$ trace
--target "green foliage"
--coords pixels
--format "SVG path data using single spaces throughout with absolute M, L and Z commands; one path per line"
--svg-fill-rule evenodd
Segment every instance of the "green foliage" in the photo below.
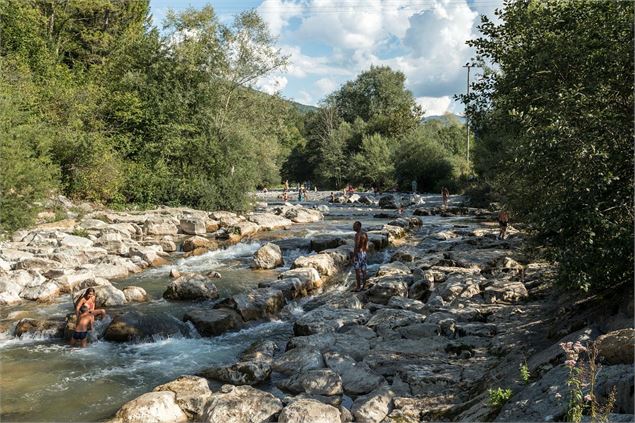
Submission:
M 511 397 L 512 393 L 511 389 L 503 389 L 499 387 L 495 389 L 488 389 L 489 405 L 492 407 L 497 409 L 502 407 Z
M 499 26 L 483 18 L 481 29 L 483 36 L 472 42 L 481 60 L 495 62 L 498 72 L 489 70 L 467 99 L 469 114 L 479 136 L 476 165 L 477 172 L 506 196 L 510 208 L 520 217 L 530 223 L 537 238 L 548 246 L 550 257 L 560 265 L 559 279 L 564 285 L 587 290 L 633 284 L 633 123 L 632 119 L 633 91 L 633 2 L 551 1 L 506 2 Z
M 89 232 L 84 228 L 78 227 L 74 229 L 71 234 L 75 236 L 83 237 L 88 238 L 89 236 Z
M 528 366 L 526 362 L 523 362 L 519 367 L 519 373 L 521 381 L 525 384 L 528 384 L 530 380 L 531 376 Z
M 350 178 L 352 182 L 366 186 L 373 186 L 381 189 L 391 187 L 394 182 L 394 168 L 387 140 L 378 134 L 374 134 L 363 138 L 360 151 L 353 156 Z

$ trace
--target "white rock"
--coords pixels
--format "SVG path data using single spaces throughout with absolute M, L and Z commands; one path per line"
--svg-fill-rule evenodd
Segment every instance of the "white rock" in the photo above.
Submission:
M 174 392 L 168 391 L 159 391 L 157 392 L 149 392 L 123 405 L 116 415 L 116 419 L 123 423 L 146 423 L 151 422 L 155 423 L 182 422 L 186 422 L 188 417 L 178 405 L 176 401 L 176 396 Z

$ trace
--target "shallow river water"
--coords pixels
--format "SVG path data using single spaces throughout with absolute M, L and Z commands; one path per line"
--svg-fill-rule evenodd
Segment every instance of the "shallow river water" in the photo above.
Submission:
M 253 324 L 240 331 L 211 338 L 200 337 L 194 328 L 182 322 L 183 314 L 191 308 L 210 307 L 210 303 L 182 302 L 167 302 L 161 296 L 169 281 L 169 270 L 175 267 L 181 271 L 219 271 L 223 277 L 215 281 L 221 298 L 251 289 L 261 281 L 275 279 L 282 268 L 271 271 L 254 271 L 249 268 L 251 255 L 267 240 L 330 234 L 352 235 L 351 224 L 358 219 L 367 227 L 385 224 L 389 220 L 372 218 L 378 209 L 343 206 L 334 206 L 323 222 L 293 226 L 290 230 L 266 232 L 251 240 L 197 257 L 175 259 L 170 265 L 152 269 L 112 284 L 120 288 L 131 285 L 144 287 L 151 299 L 148 303 L 125 305 L 125 309 L 135 311 L 181 327 L 181 334 L 135 343 L 94 342 L 86 349 L 71 348 L 63 342 L 44 336 L 13 338 L 10 327 L 0 335 L 0 421 L 97 421 L 109 419 L 121 405 L 158 385 L 184 374 L 194 374 L 214 364 L 230 362 L 255 340 L 266 339 L 283 342 L 292 334 L 292 324 L 286 319 Z M 23 317 L 53 318 L 63 316 L 73 309 L 69 295 L 64 295 L 53 304 L 41 305 L 32 303 L 0 307 L 0 321 L 16 321 Z M 298 256 L 310 252 L 299 250 L 285 250 L 284 255 L 286 267 Z M 339 289 L 352 282 L 354 276 L 348 270 L 339 276 Z M 425 217 L 423 228 L 443 224 L 437 217 Z M 377 253 L 370 261 L 376 264 L 386 260 L 390 251 Z M 287 307 L 295 314 L 303 312 L 300 303 Z M 428 201 L 424 206 L 437 205 L 438 201 Z

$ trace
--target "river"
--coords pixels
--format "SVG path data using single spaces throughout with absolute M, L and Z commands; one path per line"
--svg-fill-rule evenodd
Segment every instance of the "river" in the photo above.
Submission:
M 169 281 L 169 269 L 199 272 L 215 270 L 223 275 L 216 282 L 221 298 L 251 289 L 261 281 L 275 279 L 279 272 L 287 269 L 296 257 L 310 252 L 298 249 L 283 250 L 286 267 L 272 271 L 252 270 L 249 266 L 251 255 L 267 240 L 298 238 L 310 238 L 318 234 L 352 235 L 352 221 L 361 220 L 365 227 L 379 226 L 390 220 L 372 218 L 380 209 L 353 205 L 330 206 L 330 211 L 322 222 L 294 226 L 288 230 L 266 232 L 228 248 L 189 258 L 175 256 L 172 264 L 151 269 L 123 280 L 112 281 L 119 288 L 131 285 L 143 287 L 152 300 L 146 303 L 124 305 L 125 309 L 156 317 L 158 324 L 166 323 L 179 329 L 173 334 L 137 343 L 117 343 L 98 341 L 83 349 L 71 348 L 59 339 L 52 339 L 44 334 L 14 338 L 10 327 L 0 335 L 0 386 L 2 407 L 0 421 L 101 421 L 110 418 L 122 404 L 182 374 L 194 374 L 214 364 L 230 362 L 255 340 L 270 339 L 283 344 L 292 334 L 292 316 L 302 313 L 302 301 L 288 305 L 278 320 L 253 324 L 240 331 L 212 338 L 200 337 L 192 326 L 181 322 L 186 310 L 199 307 L 210 307 L 211 303 L 191 302 L 167 302 L 161 296 Z M 19 305 L 0 307 L 0 319 L 6 324 L 24 317 L 47 318 L 61 317 L 73 309 L 70 295 L 63 295 L 53 304 L 24 303 Z M 351 284 L 354 277 L 348 269 L 328 289 L 343 289 Z M 448 223 L 437 217 L 423 217 L 423 229 Z M 369 260 L 376 265 L 391 257 L 390 250 L 377 253 Z M 439 196 L 425 196 L 427 206 L 438 206 Z M 381 210 L 387 214 L 396 211 Z

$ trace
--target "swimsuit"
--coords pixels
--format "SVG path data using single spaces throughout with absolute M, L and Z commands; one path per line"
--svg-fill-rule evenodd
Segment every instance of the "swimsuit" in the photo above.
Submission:
M 88 335 L 88 331 L 82 332 L 73 331 L 72 338 L 76 340 L 81 340 L 85 339 Z
M 353 265 L 355 270 L 361 270 L 366 271 L 367 267 L 367 253 L 363 251 L 361 251 L 355 254 Z
M 507 221 L 503 221 L 499 220 L 499 225 L 504 228 L 506 228 L 508 226 L 508 222 Z

